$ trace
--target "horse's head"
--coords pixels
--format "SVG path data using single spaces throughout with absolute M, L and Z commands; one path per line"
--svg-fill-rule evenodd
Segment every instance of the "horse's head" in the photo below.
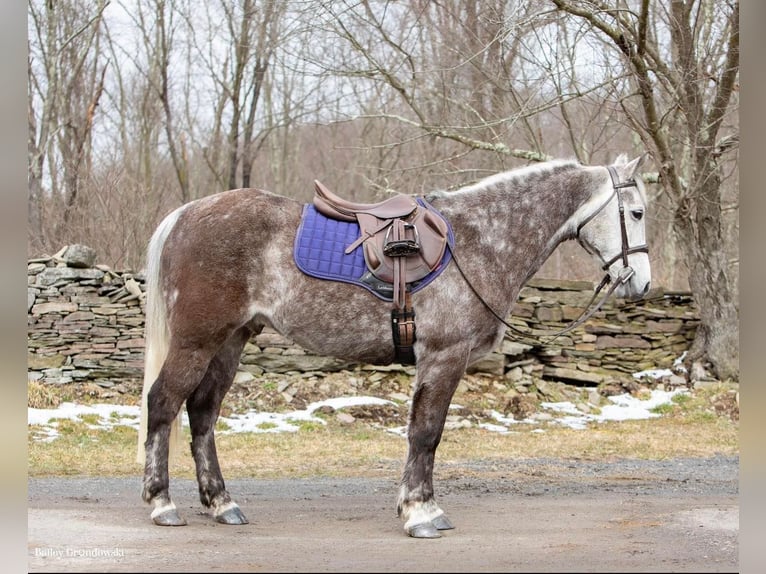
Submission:
M 628 163 L 625 156 L 620 156 L 613 165 L 608 167 L 603 186 L 594 192 L 592 201 L 577 228 L 577 239 L 584 249 L 597 258 L 612 280 L 620 283 L 615 292 L 617 296 L 633 300 L 642 298 L 650 289 L 651 275 L 645 229 L 646 213 L 646 194 L 638 170 L 646 155 L 642 155 Z

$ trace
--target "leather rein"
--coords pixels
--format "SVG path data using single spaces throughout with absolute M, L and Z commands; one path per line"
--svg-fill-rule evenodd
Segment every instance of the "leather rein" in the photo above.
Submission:
M 613 192 L 600 208 L 595 211 L 579 224 L 576 231 L 575 237 L 579 239 L 581 229 L 603 210 L 613 197 L 617 196 L 621 233 L 621 251 L 603 264 L 602 268 L 606 273 L 580 316 L 562 330 L 552 332 L 540 336 L 550 336 L 556 338 L 574 329 L 589 319 L 592 315 L 598 311 L 618 287 L 628 281 L 635 272 L 628 262 L 628 255 L 639 252 L 648 253 L 648 244 L 642 244 L 631 248 L 629 245 L 625 217 L 624 201 L 619 190 L 630 187 L 638 187 L 634 177 L 621 183 L 614 167 L 606 166 L 612 182 Z M 525 332 L 510 324 L 493 309 L 489 305 L 468 279 L 460 266 L 453 249 L 448 245 L 454 262 L 458 270 L 475 295 L 488 310 L 504 325 L 518 336 L 529 337 L 531 333 Z M 591 306 L 605 286 L 611 282 L 611 277 L 608 271 L 609 267 L 621 257 L 623 265 L 617 278 L 591 310 Z

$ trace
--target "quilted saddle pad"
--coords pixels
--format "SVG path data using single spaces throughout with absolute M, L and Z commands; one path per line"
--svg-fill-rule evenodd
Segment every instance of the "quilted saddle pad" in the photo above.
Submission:
M 346 222 L 329 218 L 318 212 L 312 204 L 305 204 L 303 210 L 301 221 L 296 234 L 293 253 L 296 264 L 303 273 L 316 278 L 354 284 L 366 289 L 379 298 L 389 302 L 393 300 L 393 285 L 381 281 L 371 274 L 367 268 L 361 246 L 347 255 L 344 250 L 360 236 L 359 225 L 355 222 Z M 407 286 L 408 292 L 413 293 L 423 288 L 440 275 L 451 259 L 451 251 L 447 248 L 438 266 L 428 275 L 422 279 Z M 454 244 L 454 236 L 449 227 L 448 240 L 450 247 Z

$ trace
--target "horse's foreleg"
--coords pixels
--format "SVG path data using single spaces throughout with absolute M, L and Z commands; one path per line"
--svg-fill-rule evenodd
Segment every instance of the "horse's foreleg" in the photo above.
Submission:
M 416 383 L 409 415 L 407 435 L 408 439 L 408 454 L 401 482 L 397 507 L 398 515 L 405 521 L 404 529 L 410 536 L 420 538 L 435 538 L 440 536 L 439 531 L 454 528 L 434 499 L 433 484 L 433 469 L 436 449 L 440 441 L 450 402 L 466 366 L 467 352 L 451 351 L 428 354 L 424 360 L 419 359 Z
M 145 444 L 146 456 L 142 498 L 154 506 L 151 517 L 155 524 L 165 526 L 177 526 L 187 524 L 179 514 L 169 495 L 169 479 L 168 462 L 171 425 L 181 408 L 185 399 L 198 384 L 204 375 L 209 362 L 210 355 L 199 350 L 187 351 L 172 348 L 162 368 L 147 397 L 148 418 L 147 423 L 147 438 Z
M 226 490 L 224 480 L 220 469 L 215 445 L 214 428 L 224 396 L 231 386 L 239 361 L 242 350 L 250 335 L 250 331 L 243 328 L 234 333 L 213 359 L 202 381 L 189 398 L 187 404 L 192 436 L 191 451 L 195 462 L 200 498 L 203 505 L 212 509 L 216 521 L 225 524 L 247 524 L 248 520 Z

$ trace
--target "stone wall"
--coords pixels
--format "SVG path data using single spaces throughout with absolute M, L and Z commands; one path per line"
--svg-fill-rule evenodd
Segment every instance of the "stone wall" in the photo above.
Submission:
M 120 272 L 92 263 L 96 255 L 85 246 L 69 246 L 51 258 L 32 259 L 28 263 L 28 379 L 46 383 L 93 382 L 106 387 L 128 380 L 140 380 L 143 363 L 144 284 L 141 273 Z M 500 348 L 472 366 L 471 371 L 486 372 L 516 380 L 526 377 L 590 385 L 629 379 L 632 373 L 652 368 L 667 368 L 691 345 L 698 322 L 698 314 L 690 293 L 655 291 L 645 300 L 635 303 L 613 299 L 583 325 L 553 341 L 534 338 L 518 340 L 507 334 Z M 560 329 L 579 316 L 592 295 L 593 285 L 589 282 L 558 281 L 533 279 L 523 288 L 509 322 L 535 337 Z M 256 375 L 266 372 L 295 372 L 330 371 L 354 368 L 351 364 L 331 358 L 313 355 L 272 331 L 266 330 L 247 343 L 239 369 Z M 414 373 L 414 368 L 387 367 Z

